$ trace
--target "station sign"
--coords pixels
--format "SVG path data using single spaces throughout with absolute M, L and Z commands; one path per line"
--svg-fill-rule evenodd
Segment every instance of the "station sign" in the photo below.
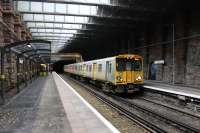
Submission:
M 22 64 L 23 64 L 23 59 L 19 58 L 19 63 Z
M 154 64 L 164 64 L 166 62 L 163 60 L 158 60 L 154 61 Z

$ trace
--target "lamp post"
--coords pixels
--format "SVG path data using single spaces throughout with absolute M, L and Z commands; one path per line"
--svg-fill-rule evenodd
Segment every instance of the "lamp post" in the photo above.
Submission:
M 173 54 L 173 58 L 172 56 L 173 59 L 172 58 L 173 61 L 173 68 L 172 79 L 173 85 L 175 82 L 175 26 L 176 25 L 172 24 L 172 41 L 173 49 L 172 47 L 173 51 L 172 49 Z

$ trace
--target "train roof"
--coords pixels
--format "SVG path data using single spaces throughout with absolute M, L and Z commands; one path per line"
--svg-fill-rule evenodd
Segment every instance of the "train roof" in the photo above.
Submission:
M 120 54 L 112 57 L 109 57 L 101 59 L 92 60 L 78 63 L 69 64 L 69 65 L 78 64 L 76 65 L 86 63 L 91 63 L 95 61 L 99 61 L 110 60 L 117 58 L 126 58 L 130 59 L 137 58 L 141 58 L 143 57 L 137 54 Z

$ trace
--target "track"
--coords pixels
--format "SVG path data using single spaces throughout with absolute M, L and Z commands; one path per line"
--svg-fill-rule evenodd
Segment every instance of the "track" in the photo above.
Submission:
M 187 115 L 193 117 L 200 119 L 200 115 L 198 114 L 194 114 L 180 109 L 169 105 L 158 102 L 155 101 L 150 99 L 144 98 L 139 98 L 142 100 L 155 104 L 163 107 L 177 112 Z
M 186 132 L 191 132 L 200 133 L 200 129 L 198 129 L 184 123 L 178 121 L 172 118 L 170 118 L 164 115 L 152 110 L 148 108 L 146 108 L 142 106 L 138 105 L 123 98 L 115 96 L 112 96 L 114 99 L 119 100 L 125 104 L 126 104 L 134 108 L 138 108 L 137 109 L 147 113 L 150 115 L 152 115 L 156 117 L 160 117 L 160 119 L 166 121 L 166 123 L 170 123 L 169 124 L 174 126 Z M 172 109 L 176 111 L 178 110 Z M 183 113 L 182 111 L 181 113 Z
M 138 124 L 146 129 L 151 132 L 158 132 L 160 133 L 171 132 L 170 130 L 166 130 L 166 128 L 164 129 L 163 127 L 173 128 L 175 129 L 171 131 L 182 132 L 190 132 L 199 133 L 200 131 L 200 129 L 197 129 L 186 124 L 167 117 L 163 115 L 144 107 L 138 105 L 133 103 L 128 100 L 118 96 L 109 94 L 107 95 L 106 95 L 101 92 L 96 90 L 100 90 L 99 89 L 89 84 L 90 85 L 86 85 L 82 83 L 81 82 L 70 78 L 72 80 L 86 89 L 94 96 L 103 102 L 107 104 L 121 113 Z M 159 125 L 160 124 L 156 124 L 151 120 L 153 119 L 157 119 L 158 122 L 166 125 L 163 126 Z M 137 111 L 141 113 L 143 113 L 143 115 L 139 115 L 136 113 Z M 143 117 L 145 116 L 145 115 L 152 118 L 148 119 Z

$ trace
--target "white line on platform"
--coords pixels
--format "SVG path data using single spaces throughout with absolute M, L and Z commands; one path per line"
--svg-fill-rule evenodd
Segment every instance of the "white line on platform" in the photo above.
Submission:
M 142 87 L 152 89 L 154 90 L 161 91 L 174 94 L 179 95 L 190 97 L 200 99 L 200 96 L 198 95 L 193 94 L 184 92 L 180 92 L 181 90 L 180 91 L 172 90 L 161 88 L 150 86 L 145 85 Z
M 72 86 L 71 86 L 61 77 L 56 73 L 55 73 L 64 83 L 64 84 L 72 90 L 77 96 L 77 98 L 78 96 L 80 100 L 92 111 L 103 123 L 114 133 L 120 133 L 118 129 L 117 129 L 106 119 L 90 104 L 81 96 L 74 90 Z

